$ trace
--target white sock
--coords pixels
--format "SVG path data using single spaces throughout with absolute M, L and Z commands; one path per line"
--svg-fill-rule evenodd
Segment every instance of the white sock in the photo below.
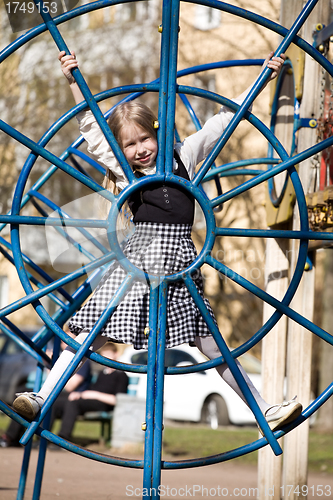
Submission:
M 212 336 L 202 337 L 196 336 L 195 343 L 199 350 L 210 359 L 214 359 L 222 355 L 213 337 Z M 227 363 L 223 363 L 222 365 L 216 367 L 216 370 L 223 379 L 239 396 L 247 405 L 247 403 Z M 261 396 L 246 373 L 237 359 L 236 362 L 247 384 L 259 407 L 263 413 L 271 406 Z
M 69 346 L 68 345 L 64 351 L 61 354 L 55 363 L 45 381 L 42 387 L 38 393 L 45 401 L 52 391 L 66 369 L 74 357 L 76 352 L 74 349 Z M 98 335 L 91 346 L 90 349 L 94 352 L 103 346 L 107 341 L 109 337 Z M 78 343 L 82 344 L 86 338 L 90 331 L 83 330 L 75 339 Z M 76 371 L 82 366 L 87 359 L 84 357 L 77 368 Z

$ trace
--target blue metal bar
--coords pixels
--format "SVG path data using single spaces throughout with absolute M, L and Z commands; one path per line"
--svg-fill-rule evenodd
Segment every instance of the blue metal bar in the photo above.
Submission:
M 220 175 L 221 178 L 228 177 L 241 176 L 239 175 L 246 176 L 255 176 L 260 175 L 263 171 L 264 170 L 246 169 L 235 169 L 233 170 L 228 172 L 222 173 Z
M 155 414 L 154 425 L 154 430 L 153 465 L 153 477 L 152 484 L 153 490 L 152 499 L 160 499 L 161 469 L 162 445 L 163 421 L 164 383 L 165 363 L 165 353 L 167 322 L 167 298 L 168 288 L 166 283 L 163 281 L 159 287 L 158 321 L 157 344 L 156 378 Z
M 154 465 L 153 460 L 154 440 L 156 383 L 156 366 L 157 362 L 156 358 L 157 350 L 157 323 L 159 290 L 158 285 L 158 280 L 154 279 L 150 286 L 149 307 L 149 320 L 148 343 L 147 376 L 146 420 L 144 456 L 143 490 L 147 492 L 151 492 Z M 150 494 L 146 495 L 143 492 L 143 500 L 150 498 Z
M 30 441 L 26 447 L 25 446 L 21 470 L 17 495 L 17 500 L 23 500 L 24 496 L 29 465 L 31 453 L 32 445 L 32 441 Z M 34 391 L 38 391 L 41 385 L 43 372 L 43 366 L 38 363 L 36 371 L 36 375 L 34 385 Z
M 271 158 L 254 158 L 256 159 L 240 160 L 222 165 L 217 167 L 206 174 L 202 182 L 207 182 L 217 175 L 226 174 L 232 173 L 233 170 L 243 166 L 258 165 L 266 165 L 271 164 L 275 165 L 282 161 L 278 158 L 273 159 Z M 260 173 L 264 172 L 260 169 Z
M 205 71 L 216 69 L 220 69 L 233 67 L 254 66 L 259 66 L 261 67 L 265 60 L 263 59 L 239 59 L 235 60 L 226 60 L 198 65 L 193 66 L 184 69 L 177 72 L 177 77 L 180 78 L 189 75 Z
M 25 491 L 27 475 L 28 475 L 28 471 L 31 453 L 32 445 L 32 441 L 27 444 L 24 450 L 22 463 L 19 481 L 17 493 L 16 500 L 23 500 Z
M 20 215 L 0 215 L 0 221 L 9 224 L 35 225 L 39 226 L 40 225 L 60 226 L 60 227 L 64 225 L 64 219 L 55 217 L 24 216 Z M 78 227 L 101 228 L 107 228 L 107 222 L 103 220 L 79 219 L 66 219 L 65 225 L 69 227 Z
M 167 0 L 171 3 L 170 24 L 166 27 L 170 33 L 169 62 L 168 68 L 169 72 L 168 80 L 167 99 L 167 126 L 165 142 L 165 172 L 168 174 L 173 171 L 174 141 L 175 117 L 176 99 L 177 85 L 176 87 L 177 71 L 178 42 L 179 22 L 179 0 Z
M 67 148 L 66 153 L 70 155 L 69 157 L 70 159 L 70 156 L 77 156 L 84 160 L 86 162 L 96 170 L 100 173 L 105 174 L 105 168 L 92 158 L 84 153 L 73 146 L 74 147 L 71 147 Z M 90 175 L 87 172 L 86 175 Z
M 158 153 L 156 161 L 156 171 L 159 176 L 165 171 L 166 138 L 167 132 L 167 107 L 168 83 L 169 73 L 168 75 L 169 59 L 170 32 L 171 0 L 163 0 L 162 19 L 162 35 L 160 61 L 160 80 L 158 114 L 159 127 L 157 136 L 158 138 Z
M 333 233 L 323 232 L 316 232 L 311 230 L 307 231 L 286 230 L 262 229 L 246 229 L 228 228 L 224 228 L 218 227 L 216 231 L 217 236 L 244 236 L 248 237 L 269 238 L 279 239 L 280 238 L 294 239 L 317 240 L 333 240 Z
M 39 445 L 39 449 L 37 465 L 36 469 L 34 486 L 32 500 L 39 500 L 40 496 L 41 489 L 45 463 L 47 444 L 47 439 L 41 438 Z M 41 388 L 43 371 L 38 369 L 34 386 L 34 392 L 38 392 Z M 56 337 L 54 342 L 52 358 L 52 362 L 54 363 L 55 359 L 58 358 L 60 350 L 60 340 Z M 47 414 L 44 420 L 44 429 L 50 430 L 51 415 L 52 411 L 51 409 Z M 31 439 L 27 445 L 32 445 L 32 441 Z

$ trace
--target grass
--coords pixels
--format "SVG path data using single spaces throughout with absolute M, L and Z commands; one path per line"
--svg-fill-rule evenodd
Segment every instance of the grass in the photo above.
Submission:
M 258 431 L 254 428 L 237 428 L 231 427 L 214 430 L 203 426 L 191 424 L 187 426 L 183 425 L 178 427 L 173 426 L 165 428 L 164 435 L 164 450 L 165 454 L 177 457 L 191 458 L 208 456 L 213 455 L 234 449 L 252 442 L 258 438 Z M 258 455 L 257 451 L 252 453 L 235 459 L 235 463 L 243 463 L 256 465 Z
M 212 455 L 231 450 L 252 442 L 258 439 L 258 431 L 254 428 L 231 427 L 215 430 L 199 425 L 190 424 L 186 425 L 166 424 L 164 432 L 164 441 L 163 450 L 164 456 L 174 460 L 181 458 L 189 459 Z M 329 474 L 333 474 L 333 433 L 320 433 L 311 429 L 309 437 L 309 449 L 308 458 L 309 470 L 313 472 L 320 472 L 324 471 Z M 100 426 L 98 422 L 76 422 L 74 433 L 74 441 L 97 451 L 98 446 L 91 443 L 98 443 L 100 432 Z M 257 451 L 235 459 L 234 463 L 257 465 Z M 4 415 L 0 415 L 0 435 L 5 431 L 10 419 Z M 53 432 L 58 432 L 59 426 L 58 420 Z

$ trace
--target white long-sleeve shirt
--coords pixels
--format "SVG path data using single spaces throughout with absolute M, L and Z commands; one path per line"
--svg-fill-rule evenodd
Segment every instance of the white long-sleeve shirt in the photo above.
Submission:
M 207 157 L 231 120 L 235 113 L 224 105 L 217 114 L 210 118 L 200 130 L 186 138 L 183 142 L 175 144 L 175 149 L 179 155 L 188 173 L 190 180 L 194 175 L 196 166 Z M 80 132 L 88 144 L 88 152 L 92 154 L 97 161 L 101 163 L 104 167 L 111 170 L 116 178 L 116 186 L 121 190 L 128 186 L 128 181 L 123 171 L 114 155 L 108 142 L 105 138 L 92 112 L 90 110 L 79 113 L 77 116 Z M 146 176 L 155 173 L 156 167 L 150 168 L 142 171 Z M 240 105 L 243 102 L 236 99 L 233 101 Z

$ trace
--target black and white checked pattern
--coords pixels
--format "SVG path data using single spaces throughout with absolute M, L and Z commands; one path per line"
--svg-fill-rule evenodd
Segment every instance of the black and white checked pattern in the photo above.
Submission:
M 186 268 L 196 258 L 197 253 L 191 237 L 191 225 L 180 224 L 139 223 L 135 227 L 135 233 L 128 241 L 124 249 L 124 255 L 137 267 L 149 273 L 164 275 L 172 274 Z M 104 327 L 102 334 L 117 342 L 132 344 L 137 349 L 148 348 L 148 338 L 143 332 L 148 325 L 149 313 L 149 287 L 147 282 L 135 282 Z M 210 335 L 208 328 L 184 283 L 180 281 L 168 284 L 167 329 L 166 347 L 170 347 L 184 343 L 193 342 L 196 336 L 205 336 Z M 69 326 L 71 331 L 76 334 L 85 329 L 90 330 L 98 319 L 125 278 L 126 274 L 119 262 L 114 262 L 106 272 L 91 298 L 70 321 Z M 203 298 L 203 286 L 201 272 L 196 272 L 195 283 L 199 293 Z M 207 299 L 204 299 L 207 308 L 215 320 L 211 307 Z

